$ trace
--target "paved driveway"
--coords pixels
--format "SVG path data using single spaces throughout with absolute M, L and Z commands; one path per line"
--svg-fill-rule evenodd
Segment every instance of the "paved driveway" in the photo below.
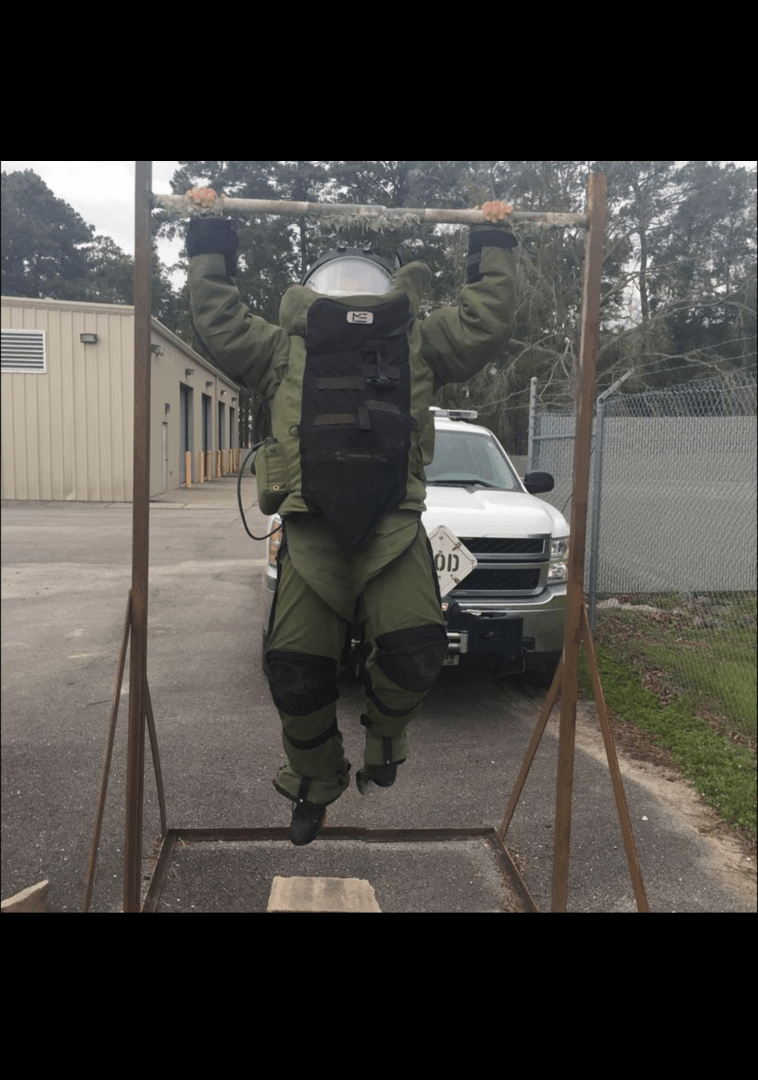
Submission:
M 114 504 L 4 503 L 2 518 L 2 895 L 4 899 L 43 879 L 50 879 L 49 911 L 80 910 L 131 572 L 131 506 Z M 260 667 L 260 577 L 265 547 L 246 536 L 236 508 L 236 481 L 230 478 L 154 501 L 151 511 L 148 678 L 156 716 L 170 828 L 280 827 L 287 824 L 288 806 L 270 783 L 282 758 L 279 726 Z M 445 669 L 412 733 L 412 754 L 393 790 L 360 797 L 353 785 L 331 811 L 328 826 L 372 829 L 489 828 L 500 824 L 539 712 L 542 694 L 514 679 L 494 683 L 476 669 Z M 475 845 L 418 847 L 325 840 L 299 850 L 286 843 L 199 846 L 177 857 L 164 893 L 162 912 L 265 911 L 271 882 L 276 875 L 362 877 L 373 883 L 382 911 L 469 912 L 509 909 L 488 853 Z M 754 885 L 736 869 L 731 877 L 700 831 L 685 784 L 672 800 L 675 785 L 630 763 L 625 782 L 650 907 L 653 912 L 750 911 L 755 905 Z M 635 907 L 608 774 L 593 724 L 581 717 L 577 750 L 569 908 L 572 912 L 632 912 Z M 507 847 L 540 911 L 550 908 L 558 719 L 550 722 L 509 833 Z M 92 911 L 121 911 L 126 711 L 124 687 Z M 345 681 L 338 715 L 354 770 L 361 764 L 361 695 L 358 685 Z M 160 831 L 153 782 L 146 780 L 145 854 Z M 249 479 L 242 485 L 251 529 L 258 536 L 264 532 Z

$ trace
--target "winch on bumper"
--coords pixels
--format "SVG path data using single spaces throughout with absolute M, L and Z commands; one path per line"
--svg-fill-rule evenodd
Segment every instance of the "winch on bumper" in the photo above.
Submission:
M 496 613 L 488 614 L 476 611 L 464 612 L 457 603 L 446 598 L 441 605 L 446 619 L 448 643 L 448 653 L 445 662 L 448 666 L 457 664 L 461 655 L 476 654 L 493 654 L 501 658 L 504 673 L 509 671 L 518 672 L 524 670 L 523 642 L 523 619 L 507 614 Z

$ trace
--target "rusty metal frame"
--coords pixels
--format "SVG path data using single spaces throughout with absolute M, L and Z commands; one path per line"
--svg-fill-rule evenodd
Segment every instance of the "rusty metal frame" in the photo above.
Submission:
M 325 827 L 319 834 L 319 842 L 358 841 L 369 843 L 452 843 L 470 840 L 479 840 L 486 843 L 506 884 L 525 913 L 538 913 L 538 909 L 501 839 L 497 830 L 492 828 L 426 829 L 367 829 L 355 827 Z M 163 837 L 142 907 L 144 913 L 153 913 L 159 910 L 162 892 L 178 844 L 260 842 L 275 841 L 290 844 L 288 828 L 266 828 L 228 829 L 170 829 Z
M 146 674 L 149 548 L 151 252 L 152 161 L 135 162 L 135 292 L 134 463 L 132 578 L 120 657 L 83 910 L 89 910 L 127 645 L 131 642 L 123 900 L 125 912 L 155 912 L 177 842 L 289 840 L 287 829 L 168 829 L 156 731 Z M 563 658 L 540 715 L 505 816 L 498 829 L 392 830 L 325 828 L 320 835 L 324 840 L 357 839 L 369 842 L 450 842 L 475 838 L 487 840 L 502 871 L 527 911 L 538 911 L 505 846 L 505 838 L 552 709 L 561 695 L 561 707 L 553 875 L 552 912 L 566 911 L 567 899 L 580 645 L 585 645 L 638 911 L 648 910 L 608 714 L 605 704 L 583 592 L 593 413 L 607 207 L 607 180 L 603 173 L 591 173 L 588 192 L 586 261 L 583 291 L 581 351 L 578 385 L 566 634 Z M 161 814 L 161 849 L 143 902 L 142 897 L 142 830 L 146 726 L 150 736 Z
M 132 539 L 132 580 L 128 600 L 96 815 L 95 827 L 82 906 L 84 912 L 89 910 L 96 871 L 98 851 L 127 651 L 129 647 L 129 700 L 125 818 L 123 908 L 124 912 L 138 912 L 140 908 L 144 790 L 145 732 L 149 730 L 159 800 L 162 834 L 166 833 L 165 799 L 154 718 L 147 679 L 148 602 L 151 374 L 151 233 L 152 161 L 135 161 L 134 369 L 133 496 Z
M 592 434 L 600 315 L 602 270 L 604 261 L 607 211 L 607 177 L 601 173 L 591 173 L 588 194 L 588 231 L 584 275 L 580 361 L 577 384 L 577 415 L 573 474 L 565 642 L 563 655 L 534 732 L 508 808 L 497 834 L 503 843 L 549 717 L 560 694 L 561 702 L 551 911 L 560 913 L 567 910 L 569 864 L 580 646 L 585 647 L 634 893 L 639 912 L 648 912 L 648 906 L 606 704 L 604 697 L 584 595 L 584 573 L 590 480 Z

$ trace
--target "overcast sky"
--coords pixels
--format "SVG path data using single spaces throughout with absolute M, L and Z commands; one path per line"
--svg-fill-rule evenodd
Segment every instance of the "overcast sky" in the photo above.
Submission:
M 134 250 L 134 161 L 70 161 L 2 160 L 2 171 L 9 172 L 31 169 L 42 178 L 54 195 L 68 203 L 99 234 L 111 237 L 122 250 L 133 256 Z M 153 192 L 158 193 L 170 193 L 170 179 L 179 166 L 178 161 L 153 161 Z M 161 242 L 159 254 L 163 262 L 169 266 L 177 260 L 180 242 L 172 246 Z M 757 162 L 735 162 L 735 164 L 755 168 Z
M 124 252 L 134 255 L 134 178 L 135 162 L 130 160 L 75 161 L 2 160 L 2 169 L 5 173 L 31 169 L 44 181 L 56 197 L 63 199 L 89 224 L 93 226 L 97 234 L 111 237 Z M 170 180 L 179 165 L 179 161 L 152 161 L 153 177 L 152 188 L 155 193 L 171 193 Z M 161 248 L 160 254 L 163 261 L 170 264 L 176 257 L 167 246 Z

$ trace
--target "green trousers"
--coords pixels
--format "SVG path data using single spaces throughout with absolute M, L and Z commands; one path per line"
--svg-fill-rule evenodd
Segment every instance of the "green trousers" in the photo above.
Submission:
M 288 762 L 274 780 L 277 790 L 288 798 L 322 804 L 333 802 L 348 786 L 350 769 L 336 715 L 338 667 L 351 626 L 361 625 L 366 646 L 362 677 L 366 694 L 365 712 L 361 720 L 365 728 L 364 767 L 405 761 L 408 754 L 407 728 L 435 681 L 446 654 L 447 640 L 435 573 L 426 535 L 416 514 L 389 515 L 370 549 L 347 559 L 334 544 L 325 526 L 316 518 L 287 522 L 286 539 L 279 554 L 278 581 L 266 648 L 270 688 L 283 725 L 283 743 Z

